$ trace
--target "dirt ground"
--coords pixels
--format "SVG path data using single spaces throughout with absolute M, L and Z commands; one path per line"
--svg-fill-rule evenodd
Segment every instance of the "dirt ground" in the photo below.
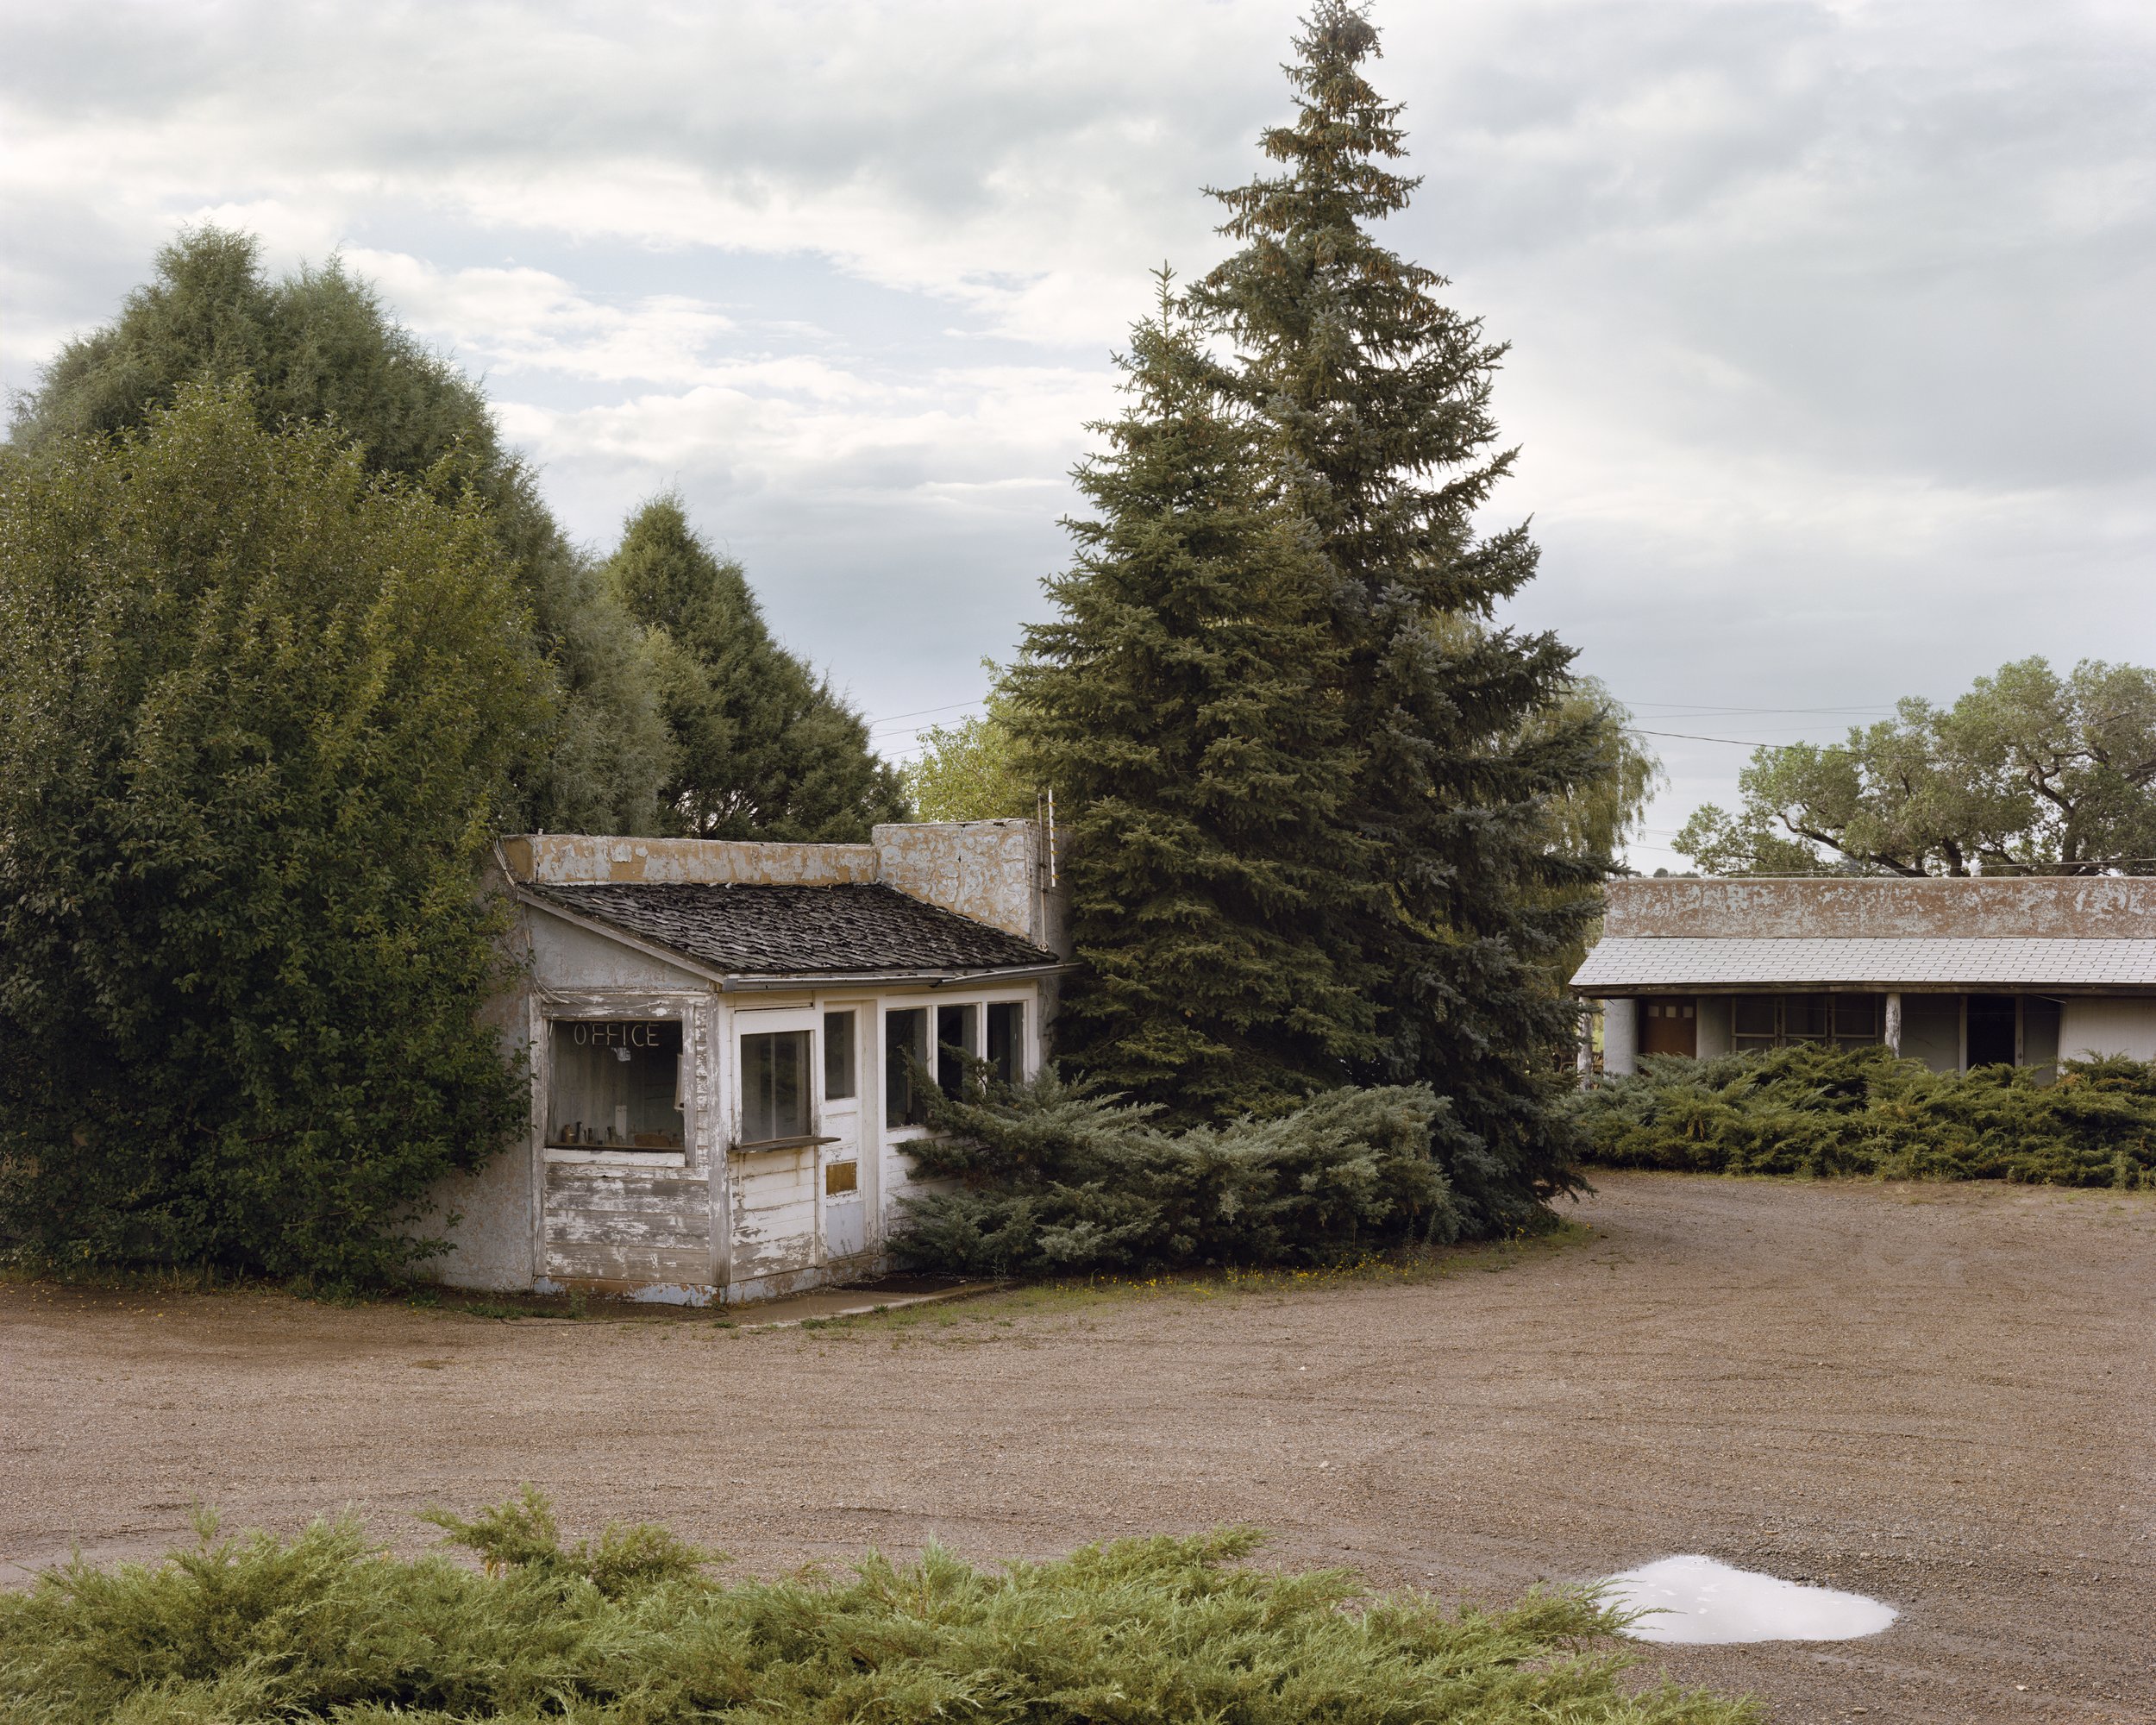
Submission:
M 78 1545 L 93 1558 L 153 1553 L 184 1534 L 193 1502 L 280 1531 L 349 1502 L 407 1551 L 434 1537 L 411 1514 L 431 1502 L 468 1508 L 531 1480 L 554 1494 L 574 1530 L 610 1519 L 659 1519 L 761 1571 L 937 1540 L 980 1559 L 1052 1553 L 1094 1538 L 1243 1521 L 1275 1529 L 1276 1560 L 1352 1564 L 1375 1582 L 1492 1597 L 1684 1552 L 1882 1596 L 1902 1610 L 1895 1628 L 1862 1642 L 1644 1651 L 1645 1669 L 1764 1697 L 1772 1721 L 2156 1721 L 2156 1199 L 1977 1186 L 1913 1188 L 1607 1176 L 1564 1241 L 1462 1257 L 1435 1278 L 1090 1294 L 1030 1290 L 825 1329 L 745 1333 L 703 1315 L 499 1321 L 448 1309 L 320 1307 L 266 1293 L 161 1299 L 0 1283 L 0 1576 L 17 1581 Z

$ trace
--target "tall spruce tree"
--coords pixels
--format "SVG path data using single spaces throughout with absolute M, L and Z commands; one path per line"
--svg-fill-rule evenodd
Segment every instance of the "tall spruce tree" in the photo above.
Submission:
M 502 443 L 484 394 L 394 319 L 367 285 L 348 274 L 335 258 L 273 281 L 262 268 L 260 243 L 253 235 L 206 226 L 184 234 L 158 254 L 155 278 L 130 294 L 116 321 L 66 345 L 15 412 L 10 440 L 27 449 L 68 436 L 114 435 L 141 426 L 194 381 L 247 383 L 247 398 L 267 429 L 328 423 L 356 444 L 369 471 L 405 479 L 451 502 L 468 489 L 479 495 L 523 593 L 536 641 L 559 688 L 551 731 L 518 770 L 515 806 L 500 812 L 505 820 L 558 830 L 637 833 L 653 830 L 669 751 L 650 668 L 636 628 L 600 588 L 590 561 L 571 545 L 539 497 L 529 467 Z
M 1008 710 L 1022 743 L 1065 798 L 1070 932 L 1081 965 L 1057 1022 L 1058 1051 L 1081 1068 L 1182 1120 L 1218 1120 L 1338 1085 L 1373 1055 L 1372 1014 L 1354 957 L 1327 942 L 1319 907 L 1335 896 L 1334 873 L 1360 850 L 1340 834 L 1340 799 L 1358 766 L 1337 692 L 1341 661 L 1327 621 L 1332 577 L 1305 524 L 1267 490 L 1250 416 L 1223 409 L 1211 367 L 1173 304 L 1163 271 L 1160 315 L 1138 326 L 1123 366 L 1130 405 L 1119 420 L 1095 427 L 1110 446 L 1076 474 L 1095 517 L 1067 524 L 1079 546 L 1074 568 L 1047 584 L 1061 617 L 1032 628 L 1008 687 Z
M 675 766 L 661 793 L 668 825 L 690 837 L 832 842 L 865 840 L 873 823 L 906 819 L 907 809 L 895 772 L 872 752 L 866 723 L 830 687 L 773 639 L 740 563 L 717 556 L 692 528 L 678 497 L 665 494 L 647 503 L 626 523 L 621 544 L 601 572 L 611 593 L 645 629 L 658 669 L 661 708 L 675 743 Z
M 1551 842 L 1551 807 L 1608 768 L 1592 715 L 1551 722 L 1566 692 L 1570 651 L 1549 634 L 1521 634 L 1492 623 L 1494 608 L 1532 577 L 1538 552 L 1524 525 L 1482 536 L 1474 518 L 1512 466 L 1489 411 L 1492 381 L 1504 349 L 1438 298 L 1446 280 L 1379 244 L 1369 227 L 1405 208 L 1417 183 L 1385 166 L 1405 154 L 1399 105 L 1380 100 L 1361 70 L 1379 51 L 1378 34 L 1359 5 L 1319 0 L 1296 40 L 1295 122 L 1265 132 L 1262 147 L 1283 171 L 1214 194 L 1230 212 L 1222 229 L 1240 248 L 1194 287 L 1193 304 L 1235 343 L 1235 396 L 1268 424 L 1280 490 L 1311 526 L 1332 573 L 1344 721 L 1365 750 L 1345 798 L 1341 889 L 1327 903 L 1330 935 L 1373 975 L 1382 1043 L 1358 1072 L 1374 1082 L 1429 1081 L 1482 1141 L 1451 1168 L 1457 1193 L 1486 1228 L 1532 1220 L 1540 1200 L 1573 1184 L 1567 1138 L 1551 1107 L 1555 1074 L 1575 1026 L 1553 965 L 1595 914 L 1601 862 Z

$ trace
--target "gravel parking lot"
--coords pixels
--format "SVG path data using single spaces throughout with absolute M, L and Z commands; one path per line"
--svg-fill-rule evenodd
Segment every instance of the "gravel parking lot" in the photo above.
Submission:
M 1687 1552 L 1878 1596 L 1902 1609 L 1896 1627 L 1864 1642 L 1644 1651 L 1645 1669 L 1764 1697 L 1774 1721 L 2156 1721 L 2156 1197 L 2001 1188 L 1814 1184 L 1608 1175 L 1564 1240 L 1457 1257 L 1440 1276 L 1093 1293 L 1031 1289 L 829 1328 L 752 1333 L 679 1312 L 500 1321 L 445 1308 L 318 1306 L 267 1293 L 154 1298 L 1 1283 L 0 1563 L 16 1584 L 77 1545 L 95 1559 L 153 1553 L 185 1534 L 194 1502 L 280 1531 L 350 1502 L 400 1549 L 432 1542 L 415 1510 L 492 1501 L 528 1480 L 554 1494 L 570 1527 L 656 1518 L 760 1571 L 938 1540 L 980 1559 L 1047 1554 L 1094 1538 L 1242 1521 L 1274 1529 L 1275 1560 L 1352 1564 L 1376 1584 L 1495 1596 Z

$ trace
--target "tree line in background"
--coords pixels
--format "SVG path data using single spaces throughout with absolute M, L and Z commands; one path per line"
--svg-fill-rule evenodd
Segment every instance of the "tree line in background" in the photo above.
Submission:
M 2085 661 L 2063 677 L 2040 656 L 2008 664 L 1945 707 L 1918 698 L 1900 701 L 1894 718 L 1851 731 L 1843 744 L 1761 747 L 1739 776 L 1743 801 L 1735 814 L 1707 804 L 1689 818 L 1673 846 L 1706 874 L 1804 875 L 1854 873 L 1905 876 L 2156 872 L 2156 672 L 2137 666 Z

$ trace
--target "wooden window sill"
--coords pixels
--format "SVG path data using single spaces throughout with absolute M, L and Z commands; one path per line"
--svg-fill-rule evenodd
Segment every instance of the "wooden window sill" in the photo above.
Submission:
M 625 1168 L 679 1169 L 686 1167 L 686 1151 L 606 1147 L 565 1146 L 544 1146 L 544 1159 L 549 1163 L 599 1164 Z
M 798 1150 L 841 1141 L 837 1136 L 802 1135 L 781 1138 L 734 1144 L 729 1147 L 730 1155 L 755 1155 Z

